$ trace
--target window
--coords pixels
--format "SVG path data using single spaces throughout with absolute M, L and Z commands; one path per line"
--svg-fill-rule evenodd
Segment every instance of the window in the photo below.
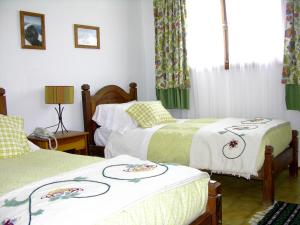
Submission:
M 226 0 L 229 46 L 229 61 L 231 65 L 242 64 L 262 63 L 267 63 L 275 59 L 281 61 L 283 57 L 283 30 L 282 5 L 281 0 Z M 218 67 L 224 65 L 224 45 L 222 19 L 221 0 L 187 0 L 187 39 L 188 57 L 190 66 L 195 68 Z

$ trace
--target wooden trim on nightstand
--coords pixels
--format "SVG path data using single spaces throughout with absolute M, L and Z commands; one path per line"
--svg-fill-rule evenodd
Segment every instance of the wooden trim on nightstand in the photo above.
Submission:
M 88 155 L 88 138 L 89 132 L 73 131 L 63 132 L 57 132 L 55 135 L 56 138 L 58 143 L 58 148 L 55 150 L 62 151 L 72 151 L 77 154 Z M 31 135 L 27 137 L 29 138 L 28 139 L 41 148 L 46 149 L 50 149 L 49 143 L 47 139 L 44 139 Z M 52 145 L 52 146 L 56 146 L 54 141 L 55 140 L 51 141 Z

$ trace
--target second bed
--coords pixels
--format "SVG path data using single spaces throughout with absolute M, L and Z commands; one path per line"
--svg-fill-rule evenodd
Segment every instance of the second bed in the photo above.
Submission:
M 160 125 L 145 129 L 139 128 L 132 129 L 121 134 L 113 132 L 110 136 L 106 148 L 106 155 L 109 157 L 124 153 L 133 155 L 142 158 L 146 158 L 161 162 L 163 161 L 184 164 L 200 169 L 207 169 L 215 172 L 236 175 L 255 179 L 262 180 L 263 190 L 263 202 L 270 205 L 274 200 L 274 179 L 277 174 L 284 169 L 289 168 L 290 176 L 294 177 L 298 176 L 298 131 L 292 131 L 289 123 L 285 121 L 274 120 L 266 118 L 240 119 L 233 118 L 229 118 L 220 120 L 210 119 L 179 121 L 176 123 Z M 109 85 L 102 88 L 93 95 L 90 94 L 89 85 L 82 85 L 83 108 L 85 131 L 90 132 L 90 151 L 103 151 L 104 146 L 96 146 L 93 138 L 96 131 L 99 127 L 92 119 L 98 105 L 120 103 L 124 103 L 137 100 L 137 91 L 135 83 L 131 83 L 129 93 L 115 85 Z M 197 128 L 195 135 L 191 136 L 189 131 L 187 131 L 188 135 L 182 135 L 182 127 L 188 127 Z M 190 154 L 184 154 L 186 148 L 181 144 L 190 138 Z M 251 171 L 242 171 L 244 164 L 252 164 Z M 211 133 L 212 127 L 218 132 Z M 201 140 L 203 136 L 207 136 L 205 141 Z M 152 145 L 154 151 L 148 151 Z M 179 142 L 171 141 L 180 138 Z M 254 139 L 259 135 L 262 139 Z M 157 141 L 152 141 L 154 135 Z M 221 164 L 225 168 L 218 168 Z M 198 133 L 203 133 L 197 138 Z M 172 136 L 174 132 L 178 135 Z M 240 162 L 236 159 L 242 159 Z

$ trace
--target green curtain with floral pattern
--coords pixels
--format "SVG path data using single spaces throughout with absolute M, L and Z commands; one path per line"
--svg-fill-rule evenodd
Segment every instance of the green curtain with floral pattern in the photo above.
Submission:
M 156 77 L 156 95 L 158 100 L 161 100 L 162 104 L 167 108 L 189 109 L 189 92 L 190 80 L 187 62 L 186 39 L 185 35 L 186 9 L 186 4 L 185 0 L 153 0 L 155 24 L 155 55 Z
M 300 110 L 300 0 L 286 0 L 286 18 L 285 37 L 284 56 L 283 69 L 283 73 L 282 71 L 283 77 L 282 82 L 287 85 L 285 86 L 286 92 L 286 101 L 287 109 L 294 110 Z

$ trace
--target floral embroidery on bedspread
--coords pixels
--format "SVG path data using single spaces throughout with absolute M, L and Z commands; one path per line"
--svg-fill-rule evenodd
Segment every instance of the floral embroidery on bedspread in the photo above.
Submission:
M 85 205 L 90 198 L 92 202 L 98 202 L 103 200 L 99 199 L 92 199 L 104 195 L 110 191 L 112 184 L 115 188 L 121 184 L 114 186 L 115 182 L 119 182 L 127 183 L 123 181 L 132 182 L 134 186 L 141 180 L 160 176 L 164 174 L 168 171 L 169 167 L 163 164 L 147 163 L 123 163 L 121 164 L 110 164 L 107 166 L 103 166 L 100 170 L 96 167 L 91 170 L 92 174 L 89 171 L 84 173 L 91 175 L 92 179 L 89 179 L 85 176 L 78 176 L 74 178 L 52 181 L 51 179 L 46 183 L 37 183 L 36 186 L 30 186 L 19 192 L 9 194 L 6 199 L 3 199 L 0 208 L 0 225 L 25 225 L 38 224 L 42 221 L 47 223 L 49 215 L 53 215 L 56 210 L 61 211 L 66 205 L 70 206 L 74 205 L 81 204 L 81 200 L 77 202 L 75 199 L 87 199 L 82 204 Z M 116 180 L 117 181 L 105 182 L 100 181 L 110 181 L 105 178 Z M 67 218 L 63 213 L 60 217 L 67 219 Z M 53 219 L 58 221 L 58 218 L 51 218 L 51 222 Z M 1 209 L 5 212 L 2 216 Z M 20 216 L 16 219 L 14 216 Z M 110 194 L 110 197 L 115 194 Z
M 247 145 L 247 144 L 244 138 L 243 137 L 247 134 L 238 132 L 251 130 L 259 128 L 259 125 L 262 125 L 268 123 L 273 120 L 270 119 L 262 118 L 253 118 L 255 119 L 244 120 L 246 121 L 241 121 L 240 124 L 239 124 L 224 128 L 225 131 L 221 131 L 218 133 L 222 135 L 231 133 L 234 137 L 227 143 L 222 147 L 222 152 L 224 156 L 228 159 L 235 159 L 241 156 L 245 150 Z
M 49 192 L 45 195 L 41 197 L 41 199 L 48 198 L 50 202 L 58 199 L 66 199 L 74 197 L 78 195 L 79 195 L 80 191 L 81 192 L 85 190 L 81 188 L 60 188 Z
M 16 223 L 17 219 L 6 219 L 0 223 L 2 224 L 0 225 L 15 225 L 15 221 Z
M 33 213 L 33 206 L 42 204 L 40 202 L 36 202 L 39 198 L 39 201 L 47 200 L 49 203 L 58 200 L 63 200 L 75 198 L 87 198 L 96 197 L 107 193 L 110 189 L 110 185 L 106 183 L 93 180 L 88 180 L 81 177 L 79 180 L 77 176 L 74 180 L 68 180 L 56 181 L 42 185 L 36 188 L 30 193 L 28 198 L 19 201 L 14 198 L 10 200 L 6 199 L 2 207 L 16 207 L 28 203 L 28 225 L 30 225 L 34 216 L 42 215 L 45 211 L 42 209 L 37 209 Z M 72 186 L 75 186 L 79 184 L 87 187 L 91 185 L 101 185 L 103 190 L 100 188 L 98 193 L 91 193 L 87 195 L 84 195 L 85 192 L 83 188 L 79 187 L 63 187 L 67 183 L 73 183 Z M 7 225 L 14 225 L 16 221 L 8 219 L 1 223 Z M 53 185 L 61 185 L 61 187 L 56 188 L 52 188 Z M 36 195 L 40 196 L 38 198 L 34 198 Z M 45 207 L 45 203 L 43 206 Z
M 137 183 L 138 182 L 144 179 L 152 178 L 155 177 L 160 176 L 167 172 L 168 170 L 168 166 L 163 164 L 118 164 L 114 165 L 106 166 L 102 172 L 103 177 L 111 179 L 120 180 Z M 142 174 L 136 174 L 140 172 L 145 172 Z M 116 173 L 119 172 L 122 171 L 121 173 Z

